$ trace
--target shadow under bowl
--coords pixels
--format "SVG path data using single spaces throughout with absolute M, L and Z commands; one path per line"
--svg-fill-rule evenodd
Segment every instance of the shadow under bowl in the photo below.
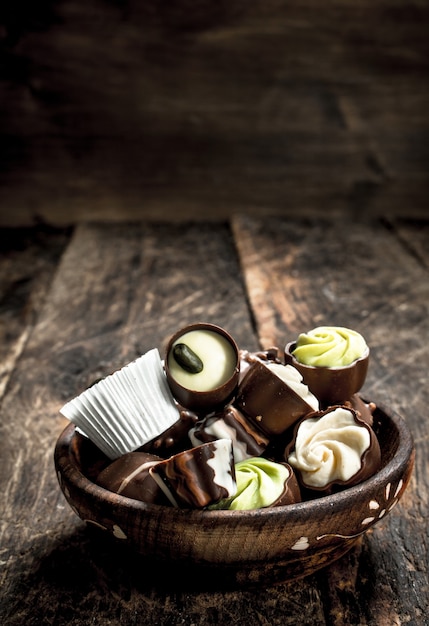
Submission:
M 169 572 L 177 570 L 178 581 L 185 570 L 190 585 L 200 583 L 206 577 L 218 588 L 276 584 L 309 575 L 339 558 L 355 544 L 365 532 L 381 519 L 398 503 L 410 479 L 414 461 L 414 448 L 412 436 L 404 420 L 378 406 L 374 413 L 374 428 L 379 440 L 382 456 L 382 469 L 364 482 L 339 493 L 296 504 L 248 511 L 220 511 L 188 510 L 145 503 L 118 495 L 97 485 L 93 480 L 107 461 L 94 445 L 76 431 L 73 424 L 68 425 L 57 440 L 54 456 L 59 483 L 65 497 L 74 512 L 85 522 L 126 545 L 133 551 L 162 566 Z

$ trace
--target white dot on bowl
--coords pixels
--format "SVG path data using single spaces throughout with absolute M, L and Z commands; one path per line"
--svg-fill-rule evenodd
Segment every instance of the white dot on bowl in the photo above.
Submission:
M 394 494 L 395 499 L 399 493 L 401 489 L 403 484 L 403 480 L 401 479 L 398 484 Z
M 302 536 L 297 541 L 292 547 L 291 549 L 296 550 L 304 550 L 308 549 L 309 545 L 309 542 L 308 537 Z
M 113 534 L 116 538 L 121 539 L 127 539 L 127 536 L 123 531 L 118 525 L 113 525 Z
M 107 530 L 107 528 L 101 524 L 93 520 L 88 519 L 84 519 L 85 523 L 95 526 L 103 530 Z
M 385 488 L 385 499 L 388 500 L 390 494 L 391 484 L 392 483 L 388 483 Z
M 376 500 L 371 500 L 369 503 L 369 509 L 373 510 L 378 509 L 380 505 L 379 504 Z
M 362 525 L 366 525 L 370 523 L 376 519 L 373 517 L 368 517 L 364 519 L 361 523 Z

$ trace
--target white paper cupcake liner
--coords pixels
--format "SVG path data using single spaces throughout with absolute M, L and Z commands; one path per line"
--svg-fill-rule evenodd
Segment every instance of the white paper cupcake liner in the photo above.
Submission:
M 159 435 L 180 419 L 179 411 L 168 384 L 158 350 L 155 348 L 97 383 L 64 405 L 59 411 L 67 418 L 112 460 L 126 453 L 133 451 Z

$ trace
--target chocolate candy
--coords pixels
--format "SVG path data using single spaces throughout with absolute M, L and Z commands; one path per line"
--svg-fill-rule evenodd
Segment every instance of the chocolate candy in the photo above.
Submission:
M 293 354 L 298 362 L 306 365 L 320 367 L 342 367 L 350 365 L 368 353 L 368 347 L 363 337 L 358 332 L 344 327 L 328 326 L 320 326 L 306 333 L 301 333 L 297 339 Z
M 301 501 L 300 489 L 296 478 L 290 465 L 286 463 L 279 463 L 260 457 L 254 457 L 242 461 L 235 465 L 237 488 L 236 494 L 230 498 L 210 507 L 218 509 L 247 510 L 293 504 Z
M 150 474 L 161 488 L 174 506 L 179 507 L 203 508 L 235 494 L 236 490 L 234 463 L 231 439 L 219 439 L 181 452 L 157 464 L 150 468 Z
M 239 386 L 234 403 L 256 427 L 269 436 L 278 435 L 284 432 L 303 416 L 319 408 L 317 400 L 302 383 L 302 378 L 298 371 L 291 367 L 280 364 L 265 364 L 261 362 L 256 362 L 251 365 Z
M 191 428 L 196 424 L 198 417 L 194 412 L 179 408 L 180 412 L 180 419 L 169 428 L 157 437 L 140 448 L 140 450 L 158 455 L 164 459 L 183 450 L 190 447 L 188 434 Z
M 239 383 L 243 379 L 245 374 L 250 366 L 255 362 L 270 363 L 283 363 L 280 357 L 279 349 L 276 347 L 272 347 L 265 350 L 252 352 L 247 350 L 241 349 L 239 351 L 240 366 Z
M 294 355 L 295 351 L 296 343 L 293 342 L 286 345 L 285 350 L 285 363 L 292 365 L 301 373 L 303 380 L 310 390 L 318 399 L 322 408 L 325 408 L 331 405 L 342 404 L 348 400 L 361 389 L 365 381 L 367 373 L 369 360 L 369 349 L 362 356 L 349 365 L 333 367 L 307 365 L 299 362 Z
M 153 503 L 166 505 L 170 504 L 164 493 L 157 484 L 150 474 L 149 469 L 163 460 L 158 456 L 143 452 L 131 452 L 120 457 L 107 466 L 98 476 L 96 482 L 102 487 L 120 495 L 149 503 Z
M 353 394 L 350 399 L 350 400 L 344 403 L 345 406 L 349 406 L 355 410 L 358 418 L 365 422 L 372 427 L 373 423 L 373 414 L 376 408 L 376 404 L 372 402 L 367 402 L 362 399 L 358 394 Z
M 301 483 L 305 488 L 321 493 L 328 494 L 340 489 L 360 483 L 379 470 L 381 463 L 381 456 L 379 444 L 374 432 L 368 424 L 359 418 L 355 410 L 345 406 L 333 406 L 324 411 L 311 414 L 300 421 L 295 430 L 295 437 L 285 450 L 285 458 L 293 467 Z
M 238 348 L 234 340 L 225 330 L 218 326 L 206 323 L 196 323 L 182 329 L 173 335 L 167 345 L 165 363 L 165 369 L 169 385 L 174 396 L 181 406 L 201 414 L 206 414 L 227 404 L 232 397 L 238 384 L 239 372 L 239 355 Z
M 224 438 L 231 439 L 233 448 L 234 459 L 235 463 L 239 462 L 250 457 L 259 456 L 265 451 L 269 443 L 269 439 L 258 430 L 253 428 L 251 424 L 235 406 L 228 405 L 223 411 L 214 415 L 206 417 L 198 422 L 189 432 L 189 437 L 191 442 L 195 446 L 218 439 Z

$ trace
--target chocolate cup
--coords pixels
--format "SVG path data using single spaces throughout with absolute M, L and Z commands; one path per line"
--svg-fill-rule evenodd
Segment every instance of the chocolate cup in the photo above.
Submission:
M 369 348 L 363 356 L 347 366 L 331 367 L 321 367 L 305 365 L 299 362 L 292 353 L 296 346 L 296 342 L 291 342 L 286 345 L 285 350 L 285 363 L 294 366 L 301 374 L 304 382 L 319 401 L 322 408 L 334 405 L 342 404 L 348 400 L 361 389 L 365 381 L 367 373 L 369 360 Z
M 167 345 L 165 361 L 164 365 L 168 383 L 173 394 L 176 399 L 182 406 L 199 414 L 204 414 L 219 409 L 227 404 L 232 398 L 238 385 L 240 367 L 239 350 L 235 341 L 229 333 L 222 328 L 216 325 L 208 323 L 195 323 L 181 329 L 171 337 Z M 230 378 L 221 385 L 212 390 L 204 391 L 198 391 L 186 388 L 175 380 L 170 371 L 168 364 L 168 357 L 173 345 L 180 337 L 189 332 L 196 330 L 205 330 L 220 334 L 227 339 L 233 349 L 236 359 L 235 365 Z
M 357 415 L 361 420 L 365 422 L 372 427 L 374 420 L 373 415 L 376 408 L 375 403 L 371 402 L 367 402 L 361 398 L 358 394 L 354 394 L 348 401 L 344 403 L 344 406 L 350 406 L 356 411 Z
M 283 492 L 277 500 L 273 502 L 271 506 L 275 507 L 280 506 L 295 504 L 301 502 L 302 498 L 299 483 L 292 467 L 286 462 L 281 463 L 286 466 L 290 473 L 289 477 L 286 479 Z
M 315 409 L 304 401 L 297 393 L 263 363 L 256 362 L 251 365 L 239 386 L 234 404 L 256 427 L 269 436 L 278 435 L 284 432 L 298 420 Z
M 284 461 L 288 462 L 289 456 L 295 448 L 296 437 L 300 426 L 306 419 L 321 417 L 338 408 L 345 408 L 352 413 L 356 424 L 363 426 L 368 430 L 370 437 L 370 443 L 368 448 L 364 452 L 361 458 L 361 467 L 355 474 L 346 481 L 338 479 L 331 481 L 320 487 L 306 484 L 299 469 L 294 468 L 295 474 L 303 490 L 303 496 L 308 498 L 317 497 L 321 495 L 329 495 L 361 483 L 379 471 L 381 466 L 381 451 L 378 439 L 373 429 L 365 420 L 360 417 L 355 409 L 341 405 L 333 405 L 326 409 L 308 415 L 298 422 L 295 426 L 292 440 L 286 445 L 284 453 Z

